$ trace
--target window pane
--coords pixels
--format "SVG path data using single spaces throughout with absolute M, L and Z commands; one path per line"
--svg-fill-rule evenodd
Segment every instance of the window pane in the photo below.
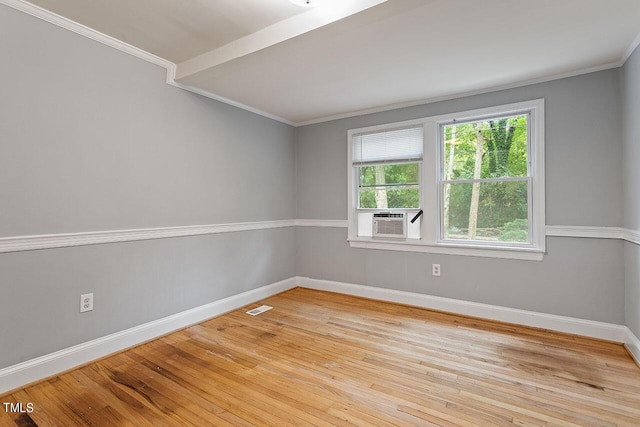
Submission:
M 380 209 L 403 208 L 419 208 L 419 189 L 417 186 L 407 187 L 393 187 L 381 186 L 381 187 L 362 189 L 359 194 L 360 204 L 359 208 L 376 208 Z
M 444 145 L 444 173 L 443 180 L 449 180 L 528 176 L 527 163 L 527 140 L 528 136 L 527 127 L 528 115 L 520 115 L 479 121 L 468 123 L 447 125 L 442 127 Z
M 384 165 L 379 165 L 359 167 L 359 179 L 360 187 L 367 187 L 379 185 L 403 185 L 410 184 L 417 185 L 419 180 L 419 163 L 410 163 L 408 164 Z
M 382 209 L 391 208 L 419 208 L 419 163 L 411 163 L 409 164 L 383 165 L 364 166 L 358 168 L 359 174 L 359 208 L 378 208 Z
M 444 239 L 450 239 L 503 242 L 529 242 L 528 227 L 528 196 L 528 180 L 503 182 L 444 184 L 443 188 L 444 212 Z

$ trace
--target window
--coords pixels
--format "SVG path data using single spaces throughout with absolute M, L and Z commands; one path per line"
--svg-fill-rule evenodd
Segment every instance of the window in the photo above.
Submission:
M 424 147 L 423 126 L 414 126 L 378 132 L 358 133 L 351 136 L 353 174 L 357 180 L 357 185 L 358 237 L 372 237 L 374 212 L 393 212 L 417 213 L 420 207 L 421 182 L 420 175 Z M 419 227 L 412 226 L 407 238 L 419 239 Z
M 544 251 L 544 100 L 537 100 L 349 131 L 349 242 L 354 247 L 525 259 L 541 259 Z M 421 209 L 424 214 L 413 223 L 408 223 L 407 238 L 393 240 L 374 238 L 371 229 L 373 214 L 382 211 L 405 212 L 411 220 Z
M 531 179 L 528 163 L 528 113 L 515 116 L 499 116 L 466 123 L 440 124 L 440 138 L 444 155 L 440 169 L 440 190 L 442 194 L 442 239 L 455 240 L 520 242 L 529 243 L 529 220 L 528 197 Z

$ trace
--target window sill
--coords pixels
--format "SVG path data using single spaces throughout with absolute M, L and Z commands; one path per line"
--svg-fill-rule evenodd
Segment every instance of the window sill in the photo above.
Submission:
M 351 248 L 356 248 L 399 251 L 454 255 L 508 259 L 538 261 L 543 261 L 544 251 L 536 248 L 507 248 L 500 246 L 476 245 L 478 246 L 447 244 L 442 243 L 436 244 L 429 244 L 419 241 L 399 241 L 365 238 L 348 239 Z

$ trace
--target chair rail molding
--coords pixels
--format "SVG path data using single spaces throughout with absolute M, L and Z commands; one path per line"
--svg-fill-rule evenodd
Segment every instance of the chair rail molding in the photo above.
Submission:
M 76 232 L 72 233 L 16 236 L 0 237 L 0 253 L 16 252 L 25 251 L 111 243 L 213 234 L 290 227 L 347 228 L 347 220 L 307 219 L 289 219 L 281 220 L 201 225 L 136 229 L 98 231 Z M 619 239 L 640 245 L 640 231 L 614 227 L 550 226 L 546 226 L 546 236 L 558 237 L 612 239 Z
M 88 245 L 168 238 L 224 233 L 277 228 L 290 227 L 295 226 L 295 220 L 277 220 L 271 221 L 232 223 L 155 228 L 85 232 L 58 234 L 18 236 L 0 238 L 0 253 L 14 252 Z

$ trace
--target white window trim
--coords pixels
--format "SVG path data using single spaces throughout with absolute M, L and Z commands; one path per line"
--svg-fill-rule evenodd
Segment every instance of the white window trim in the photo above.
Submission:
M 545 172 L 544 163 L 545 153 L 544 98 L 528 101 L 424 118 L 349 130 L 347 147 L 348 189 L 348 240 L 351 247 L 361 248 L 483 257 L 528 260 L 542 260 L 545 252 Z M 459 242 L 441 239 L 441 201 L 439 185 L 442 150 L 439 133 L 439 126 L 445 123 L 471 121 L 498 115 L 507 115 L 526 112 L 530 115 L 529 159 L 532 178 L 529 199 L 532 218 L 530 225 L 531 244 L 498 244 L 490 242 Z M 357 236 L 357 210 L 358 202 L 356 169 L 352 163 L 352 138 L 354 134 L 389 130 L 416 125 L 424 125 L 424 138 L 423 161 L 421 172 L 420 198 L 423 211 L 421 222 L 421 239 L 392 241 Z
M 354 135 L 364 133 L 372 133 L 380 131 L 390 131 L 396 129 L 424 126 L 424 119 L 419 119 L 372 126 L 366 128 L 352 129 L 348 131 L 347 157 L 348 159 L 347 165 L 348 187 L 348 240 L 364 242 L 368 240 L 374 240 L 374 244 L 382 241 L 378 239 L 365 238 L 357 236 L 357 211 L 369 211 L 373 212 L 382 211 L 394 211 L 398 212 L 415 211 L 420 210 L 415 208 L 362 209 L 359 208 L 359 198 L 357 182 L 358 182 L 357 169 L 353 167 L 353 160 L 352 139 Z M 423 157 L 419 164 L 420 187 L 419 200 L 420 206 L 425 203 L 425 195 L 423 189 L 425 179 L 424 174 L 424 159 L 427 154 L 423 150 Z M 424 128 L 423 130 L 423 139 L 424 137 Z M 410 239 L 411 242 L 416 239 Z M 400 241 L 393 243 L 400 243 Z

